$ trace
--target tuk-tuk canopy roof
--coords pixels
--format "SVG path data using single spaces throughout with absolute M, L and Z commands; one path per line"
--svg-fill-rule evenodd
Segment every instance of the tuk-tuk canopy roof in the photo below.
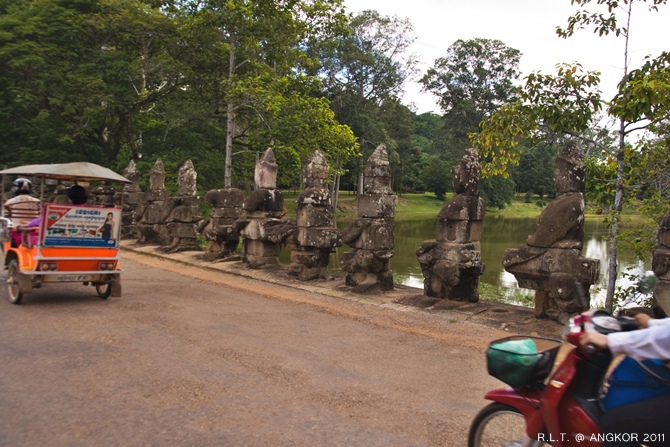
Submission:
M 124 183 L 132 183 L 131 181 L 109 169 L 92 163 L 84 162 L 74 162 L 76 163 L 27 165 L 7 169 L 0 171 L 0 175 L 15 175 L 32 176 L 44 178 L 77 181 L 108 181 Z

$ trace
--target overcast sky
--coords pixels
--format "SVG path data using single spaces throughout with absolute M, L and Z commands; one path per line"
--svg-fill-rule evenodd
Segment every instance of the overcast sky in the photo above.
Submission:
M 433 64 L 436 58 L 444 56 L 448 47 L 459 39 L 466 40 L 476 38 L 496 39 L 522 52 L 520 67 L 522 77 L 535 70 L 554 75 L 556 63 L 578 61 L 587 70 L 601 71 L 601 88 L 606 99 L 610 99 L 616 91 L 616 86 L 623 74 L 624 38 L 599 37 L 590 30 L 579 31 L 572 38 L 560 39 L 555 32 L 557 26 L 565 27 L 569 16 L 578 9 L 567 0 L 344 0 L 348 12 L 356 13 L 368 9 L 377 10 L 381 15 L 409 18 L 412 22 L 418 39 L 411 50 L 422 60 L 421 73 Z M 648 12 L 644 4 L 639 4 L 634 10 L 630 33 L 629 60 L 631 69 L 639 67 L 647 54 L 657 56 L 663 50 L 670 51 L 670 6 L 663 7 L 657 12 Z M 419 113 L 430 111 L 440 112 L 433 95 L 420 92 L 420 86 L 414 82 L 406 87 L 405 104 L 414 103 Z

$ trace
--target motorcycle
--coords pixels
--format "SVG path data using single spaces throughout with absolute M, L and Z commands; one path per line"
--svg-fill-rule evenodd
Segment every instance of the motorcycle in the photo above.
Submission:
M 477 414 L 471 425 L 468 440 L 468 447 L 496 446 L 501 447 L 540 447 L 546 445 L 557 447 L 569 446 L 594 447 L 603 445 L 604 435 L 600 432 L 598 422 L 605 411 L 618 405 L 647 397 L 643 388 L 626 387 L 626 378 L 643 376 L 651 382 L 648 390 L 665 386 L 670 393 L 670 389 L 653 363 L 639 362 L 627 357 L 612 371 L 608 381 L 604 380 L 612 366 L 613 356 L 608 350 L 600 350 L 591 345 L 581 348 L 578 343 L 584 332 L 595 331 L 605 334 L 637 329 L 638 325 L 635 319 L 625 316 L 614 316 L 603 310 L 589 310 L 571 318 L 565 336 L 567 343 L 552 338 L 514 336 L 491 342 L 487 354 L 488 373 L 508 384 L 511 388 L 492 390 L 484 397 L 492 402 Z M 638 289 L 639 293 L 650 293 L 645 288 L 655 285 L 654 281 L 643 278 Z M 613 381 L 617 375 L 625 379 L 621 382 Z M 557 355 L 560 361 L 554 365 Z

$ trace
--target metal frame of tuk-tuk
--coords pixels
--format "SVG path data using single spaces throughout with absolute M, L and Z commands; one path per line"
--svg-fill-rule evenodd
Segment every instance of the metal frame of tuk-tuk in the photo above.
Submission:
M 23 296 L 41 285 L 63 282 L 80 283 L 94 286 L 99 297 L 105 299 L 110 296 L 121 297 L 121 281 L 120 254 L 118 239 L 121 221 L 121 207 L 103 207 L 92 205 L 67 205 L 49 203 L 42 200 L 40 226 L 10 228 L 21 236 L 21 243 L 17 245 L 12 239 L 7 219 L 0 220 L 0 240 L 4 255 L 4 267 L 7 271 L 6 281 L 9 300 L 15 304 L 21 303 Z M 81 245 L 70 245 L 67 238 L 60 241 L 65 243 L 56 244 L 47 237 L 47 215 L 77 213 L 83 212 L 99 215 L 105 215 L 111 211 L 117 218 L 116 239 L 112 242 L 106 240 L 107 246 L 90 246 L 85 242 Z M 26 177 L 42 178 L 41 200 L 44 192 L 44 179 L 53 179 L 73 181 L 132 183 L 109 169 L 89 163 L 70 163 L 68 164 L 32 165 L 0 171 L 2 177 L 2 212 L 4 216 L 4 179 L 6 175 L 14 175 Z M 35 232 L 40 234 L 36 242 L 34 236 Z M 101 244 L 96 238 L 95 243 Z

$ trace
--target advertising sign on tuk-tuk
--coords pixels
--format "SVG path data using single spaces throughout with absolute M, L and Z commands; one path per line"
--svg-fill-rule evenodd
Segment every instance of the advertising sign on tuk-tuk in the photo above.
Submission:
M 121 221 L 121 210 L 117 208 L 106 208 L 87 206 L 74 206 L 51 204 L 45 204 L 42 226 L 40 233 L 42 238 L 41 244 L 45 246 L 62 247 L 104 247 L 113 248 L 118 245 L 119 222 Z

